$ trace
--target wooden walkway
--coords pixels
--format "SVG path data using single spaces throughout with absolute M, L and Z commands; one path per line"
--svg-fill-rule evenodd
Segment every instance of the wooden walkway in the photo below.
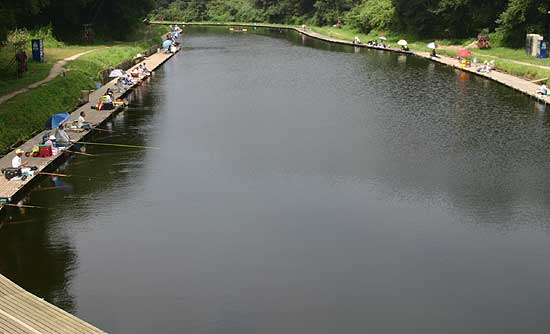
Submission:
M 5 334 L 103 334 L 105 332 L 87 323 L 55 306 L 50 304 L 26 291 L 21 288 L 0 274 L 0 333 Z
M 287 26 L 272 24 L 226 23 L 195 23 L 151 21 L 152 24 L 166 25 L 170 24 L 204 26 L 223 26 L 250 27 L 275 29 L 292 30 L 309 37 L 332 43 L 347 45 L 355 47 L 367 48 L 413 55 L 429 60 L 457 68 L 457 69 L 478 75 L 505 85 L 517 91 L 527 95 L 537 100 L 542 103 L 550 104 L 550 96 L 543 96 L 537 93 L 539 85 L 515 76 L 494 70 L 489 73 L 483 73 L 477 72 L 475 68 L 467 68 L 459 66 L 458 60 L 451 57 L 443 56 L 432 58 L 428 52 L 412 51 L 404 51 L 399 48 L 386 48 L 371 46 L 364 44 L 355 44 L 351 41 L 330 37 L 310 30 L 292 26 Z
M 43 171 L 54 164 L 54 162 L 62 157 L 63 153 L 61 152 L 51 157 L 43 158 L 22 157 L 22 161 L 27 162 L 32 166 L 37 166 L 38 170 L 33 177 L 30 177 L 25 180 L 7 180 L 0 174 L 0 211 L 4 206 L 1 204 L 8 204 L 12 202 L 16 196 L 20 192 L 34 179 L 40 176 L 37 172 Z M 120 109 L 96 111 L 90 107 L 96 104 L 100 97 L 109 88 L 114 89 L 117 80 L 115 79 L 90 94 L 90 102 L 73 111 L 69 119 L 65 122 L 68 125 L 77 120 L 81 111 L 86 111 L 86 121 L 97 124 L 102 124 Z M 148 69 L 153 71 L 174 55 L 161 52 L 150 56 L 140 63 L 146 62 Z M 40 143 L 44 135 L 54 131 L 44 130 L 18 148 L 27 152 L 32 151 L 33 147 Z M 93 130 L 87 130 L 83 131 L 67 131 L 72 141 L 77 142 L 81 140 Z M 0 159 L 0 168 L 11 167 L 11 161 L 15 155 L 13 151 Z M 123 96 L 133 88 L 129 88 L 126 92 L 115 92 L 114 97 L 118 98 Z

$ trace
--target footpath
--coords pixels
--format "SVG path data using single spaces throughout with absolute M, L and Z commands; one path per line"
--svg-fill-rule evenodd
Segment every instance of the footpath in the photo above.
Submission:
M 57 62 L 53 65 L 48 75 L 45 79 L 35 82 L 25 87 L 4 95 L 0 97 L 0 104 L 1 104 L 18 95 L 26 92 L 31 89 L 36 88 L 44 84 L 53 80 L 64 71 L 64 67 L 67 63 L 76 59 L 82 56 L 102 49 L 103 48 L 98 48 L 100 49 L 95 49 L 73 55 Z

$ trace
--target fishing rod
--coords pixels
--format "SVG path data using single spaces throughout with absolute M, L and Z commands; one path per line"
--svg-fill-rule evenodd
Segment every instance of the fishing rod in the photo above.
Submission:
M 22 204 L 18 204 L 4 203 L 6 204 L 1 204 L 5 206 L 6 206 L 22 208 L 41 209 L 46 209 L 48 208 L 38 206 L 26 205 Z
M 137 145 L 116 144 L 108 143 L 88 142 L 82 142 L 81 140 L 80 144 L 94 145 L 103 146 L 122 147 L 130 148 L 134 148 L 153 149 L 160 149 L 160 147 L 141 146 Z
M 87 156 L 92 157 L 96 157 L 97 155 L 81 152 L 69 150 L 64 150 L 67 152 L 79 155 Z
M 81 178 L 85 178 L 90 180 L 95 179 L 101 179 L 97 177 L 86 176 L 82 175 L 72 175 L 56 173 L 40 172 L 39 172 L 36 174 L 43 175 L 57 177 L 65 177 L 69 178 L 70 177 Z
M 106 132 L 110 133 L 114 132 L 111 130 L 103 129 L 94 127 L 94 128 L 91 129 L 93 130 L 102 132 Z
M 37 174 L 50 176 L 63 177 L 71 177 L 71 175 L 55 173 L 43 172 L 38 172 Z

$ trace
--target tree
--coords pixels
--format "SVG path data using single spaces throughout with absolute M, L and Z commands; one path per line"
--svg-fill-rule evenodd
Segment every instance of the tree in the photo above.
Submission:
M 497 30 L 501 35 L 505 44 L 517 47 L 523 45 L 526 33 L 535 33 L 544 34 L 548 33 L 548 21 L 550 18 L 549 10 L 550 12 L 550 4 L 545 0 L 510 0 L 506 9 L 499 17 L 498 22 L 499 26 Z

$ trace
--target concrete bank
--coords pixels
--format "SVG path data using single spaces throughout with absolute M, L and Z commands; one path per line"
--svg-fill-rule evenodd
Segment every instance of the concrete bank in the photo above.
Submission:
M 275 29 L 292 30 L 309 37 L 332 43 L 386 51 L 412 55 L 419 57 L 445 65 L 489 79 L 509 87 L 530 97 L 544 104 L 550 104 L 550 96 L 543 96 L 536 93 L 539 87 L 539 85 L 515 76 L 494 70 L 489 73 L 483 73 L 477 72 L 475 68 L 460 67 L 457 59 L 447 56 L 431 57 L 429 52 L 413 51 L 404 51 L 399 48 L 386 48 L 370 46 L 363 44 L 355 44 L 351 41 L 334 38 L 312 31 L 308 29 L 304 30 L 299 27 L 272 24 L 248 23 L 191 23 L 168 21 L 151 21 L 152 24 L 164 25 L 175 24 L 183 26 L 224 26 L 231 27 L 264 28 Z

